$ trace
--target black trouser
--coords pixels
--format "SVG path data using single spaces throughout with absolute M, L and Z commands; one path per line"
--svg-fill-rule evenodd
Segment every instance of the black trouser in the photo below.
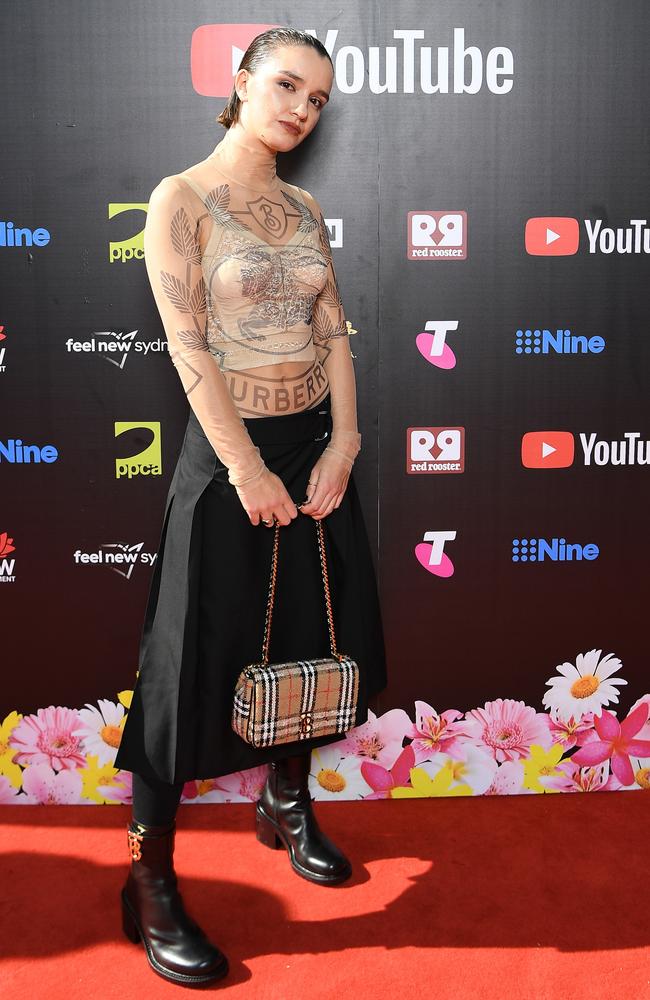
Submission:
M 169 827 L 173 824 L 183 788 L 184 782 L 170 784 L 155 778 L 145 778 L 141 775 L 134 772 L 132 776 L 132 817 L 134 821 L 146 826 Z

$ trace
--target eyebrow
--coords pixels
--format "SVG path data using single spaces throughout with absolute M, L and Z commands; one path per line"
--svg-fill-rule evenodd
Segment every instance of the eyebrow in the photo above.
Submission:
M 296 81 L 300 83 L 305 83 L 304 79 L 297 74 L 291 71 L 287 70 L 279 70 L 278 72 L 285 75 L 290 77 Z M 319 89 L 314 92 L 324 97 L 326 101 L 329 101 L 329 97 L 328 93 L 323 90 Z

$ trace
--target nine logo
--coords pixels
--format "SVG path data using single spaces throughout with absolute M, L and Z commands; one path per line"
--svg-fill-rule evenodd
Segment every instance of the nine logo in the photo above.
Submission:
M 140 452 L 132 456 L 116 459 L 116 479 L 125 477 L 132 479 L 138 476 L 158 476 L 162 474 L 161 422 L 119 422 L 115 421 L 115 438 L 129 431 L 146 432 L 142 434 L 134 434 L 136 445 L 141 445 L 146 438 L 147 434 L 151 434 L 151 439 Z
M 421 355 L 431 364 L 444 370 L 449 370 L 455 367 L 457 362 L 456 356 L 451 348 L 446 342 L 446 336 L 448 332 L 456 331 L 459 325 L 458 321 L 441 321 L 431 320 L 425 323 L 425 331 L 419 333 L 416 337 L 416 346 Z
M 36 464 L 41 463 L 50 464 L 58 460 L 59 454 L 55 446 L 51 445 L 45 445 L 41 446 L 24 444 L 21 439 L 9 439 L 4 443 L 0 440 L 0 462 L 5 461 L 11 464 Z
M 0 220 L 0 247 L 6 248 L 41 247 L 48 245 L 51 238 L 50 232 L 42 226 L 32 230 L 28 227 L 22 227 L 16 228 L 13 222 Z
M 515 336 L 515 353 L 519 355 L 524 354 L 547 355 L 551 353 L 560 355 L 593 354 L 600 354 L 605 349 L 605 339 L 598 335 L 588 337 L 581 335 L 572 335 L 570 330 L 564 329 L 557 329 L 555 333 L 545 329 L 517 329 Z
M 562 562 L 587 560 L 593 562 L 600 554 L 598 546 L 592 542 L 584 545 L 577 543 L 567 543 L 566 538 L 553 538 L 549 539 L 539 538 L 515 538 L 512 542 L 512 561 L 516 563 L 523 562 L 541 562 L 545 561 Z
M 445 542 L 455 540 L 457 534 L 455 530 L 439 531 L 425 531 L 422 542 L 415 546 L 415 555 L 419 563 L 430 573 L 441 578 L 448 578 L 453 575 L 455 567 L 448 555 L 444 551 Z
M 13 544 L 14 539 L 10 537 L 7 532 L 0 533 L 0 583 L 15 583 L 15 556 L 10 559 L 5 558 L 15 551 L 15 547 Z
M 467 259 L 467 238 L 468 234 L 467 215 L 466 211 L 409 211 L 408 215 L 407 260 L 433 260 L 446 259 L 463 260 Z
M 411 474 L 444 473 L 462 473 L 465 469 L 465 427 L 408 427 L 407 431 L 406 446 L 407 450 L 406 465 L 406 473 Z

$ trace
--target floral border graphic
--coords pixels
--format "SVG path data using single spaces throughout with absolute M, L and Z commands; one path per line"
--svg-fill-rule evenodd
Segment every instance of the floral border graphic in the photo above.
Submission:
M 415 701 L 413 720 L 404 709 L 392 709 L 379 716 L 369 711 L 368 721 L 326 747 L 313 750 L 309 783 L 314 800 L 346 800 L 473 795 L 494 795 L 650 789 L 650 693 L 639 697 L 624 720 L 604 706 L 618 702 L 618 688 L 628 682 L 616 674 L 623 665 L 611 652 L 601 659 L 602 650 L 594 649 L 558 666 L 541 701 L 547 711 L 540 712 L 521 701 L 499 698 L 464 713 L 452 708 L 439 713 L 425 701 Z M 80 709 L 50 706 L 25 717 L 13 710 L 0 725 L 0 804 L 114 804 L 131 802 L 131 774 L 113 766 L 132 697 L 131 690 L 118 693 L 116 702 L 104 699 Z M 222 777 L 187 781 L 181 802 L 254 802 L 260 795 L 269 769 L 264 765 Z

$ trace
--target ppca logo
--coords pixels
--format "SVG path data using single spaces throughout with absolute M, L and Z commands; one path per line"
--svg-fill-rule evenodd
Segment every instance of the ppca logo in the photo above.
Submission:
M 134 448 L 140 448 L 140 452 L 116 459 L 116 479 L 125 478 L 131 479 L 140 476 L 158 476 L 162 474 L 161 422 L 115 422 L 115 438 L 125 435 L 122 442 L 122 450 L 130 451 Z
M 416 335 L 416 345 L 419 352 L 429 363 L 443 370 L 453 369 L 456 365 L 457 361 L 455 353 L 446 342 L 447 333 L 457 331 L 459 324 L 457 320 L 444 321 L 440 320 L 430 320 L 425 323 L 425 329 Z
M 6 531 L 0 534 L 0 583 L 11 583 L 15 582 L 15 558 L 7 558 L 11 553 L 15 551 L 15 547 L 13 544 L 14 539 L 10 537 Z
M 408 427 L 407 432 L 407 449 L 406 472 L 410 474 L 443 473 L 463 473 L 465 466 L 465 427 Z
M 135 259 L 140 260 L 144 259 L 144 222 L 142 228 L 136 233 L 121 241 L 109 241 L 109 263 L 118 262 L 124 263 Z M 148 206 L 148 203 L 108 203 L 108 218 L 112 219 L 125 212 L 136 211 L 146 213 Z
M 439 530 L 437 531 L 425 531 L 422 542 L 415 546 L 415 554 L 418 561 L 428 572 L 442 578 L 447 578 L 453 575 L 455 567 L 448 555 L 444 551 L 445 542 L 456 540 L 457 531 L 453 530 Z
M 410 211 L 408 215 L 407 260 L 439 260 L 444 259 L 463 260 L 467 258 L 467 213 L 463 211 Z

